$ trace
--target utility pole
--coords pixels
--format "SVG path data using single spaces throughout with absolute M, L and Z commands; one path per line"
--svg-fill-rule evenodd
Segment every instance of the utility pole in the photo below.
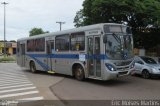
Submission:
M 4 2 L 0 3 L 4 5 L 4 57 L 6 54 L 6 8 L 5 8 L 8 3 Z
M 58 21 L 60 22 L 55 22 L 59 24 L 60 24 L 60 32 L 61 30 L 62 24 L 65 24 L 65 22 L 64 22 Z

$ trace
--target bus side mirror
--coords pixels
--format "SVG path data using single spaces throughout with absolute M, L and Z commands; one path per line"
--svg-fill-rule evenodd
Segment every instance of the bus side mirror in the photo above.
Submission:
M 107 43 L 107 36 L 106 33 L 103 37 L 103 43 Z

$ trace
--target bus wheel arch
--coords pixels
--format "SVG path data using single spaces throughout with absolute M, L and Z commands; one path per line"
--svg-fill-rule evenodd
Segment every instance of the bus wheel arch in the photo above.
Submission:
M 76 79 L 81 81 L 85 79 L 85 75 L 83 66 L 81 64 L 77 63 L 75 63 L 74 65 L 73 63 L 72 70 L 72 74 Z
M 30 62 L 30 70 L 32 73 L 36 73 L 37 72 L 35 63 L 32 59 Z

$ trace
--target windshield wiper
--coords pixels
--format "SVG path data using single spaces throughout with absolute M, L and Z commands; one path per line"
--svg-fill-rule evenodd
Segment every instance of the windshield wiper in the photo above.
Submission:
M 119 36 L 118 38 L 118 34 L 117 36 L 114 32 L 112 35 L 118 43 L 121 43 L 121 40 Z

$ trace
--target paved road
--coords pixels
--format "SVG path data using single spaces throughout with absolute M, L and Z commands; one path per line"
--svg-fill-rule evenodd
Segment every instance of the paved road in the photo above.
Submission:
M 8 66 L 8 64 L 0 64 L 0 97 L 1 101 L 3 99 L 14 100 L 12 99 L 21 100 L 40 100 L 44 99 L 43 96 L 40 95 L 38 90 L 34 84 L 28 79 L 24 73 L 24 72 L 17 70 L 17 68 Z M 5 67 L 7 68 L 4 68 Z
M 101 81 L 91 80 L 87 79 L 87 80 L 82 82 L 80 81 L 75 80 L 73 77 L 61 75 L 53 75 L 42 72 L 40 72 L 36 74 L 34 74 L 29 71 L 25 69 L 23 69 L 17 66 L 16 63 L 0 63 L 0 100 L 4 99 L 5 100 L 29 100 L 33 101 L 42 100 L 56 100 L 58 101 L 53 101 L 54 103 L 50 103 L 50 105 L 47 104 L 52 101 L 48 101 L 34 102 L 36 104 L 33 106 L 50 106 L 61 105 L 65 104 L 66 105 L 70 105 L 68 100 L 99 100 L 128 99 L 159 99 L 160 97 L 160 79 L 157 78 L 153 79 L 144 79 L 140 77 L 135 77 L 131 76 L 127 77 L 123 77 L 115 80 L 107 81 Z M 28 106 L 34 103 L 28 104 L 25 103 L 20 106 Z M 90 102 L 89 105 L 91 105 Z
M 58 101 L 59 99 L 51 92 L 50 87 L 51 86 L 58 83 L 59 82 L 64 79 L 62 76 L 57 76 L 45 73 L 46 72 L 40 72 L 36 74 L 31 73 L 30 71 L 19 67 L 16 63 L 0 63 L 0 100 L 22 100 L 19 102 L 34 101 L 43 100 L 57 100 L 56 102 L 54 101 L 54 104 L 59 105 L 61 105 L 62 104 Z M 44 102 L 38 103 L 37 102 L 38 106 L 44 106 L 44 105 L 48 104 L 48 102 L 45 104 L 45 102 L 43 101 Z M 30 102 L 28 102 L 26 104 L 22 103 L 21 106 L 28 106 L 32 104 L 27 104 Z M 52 102 L 51 104 L 54 106 Z
M 156 78 L 152 79 L 144 79 L 140 77 L 130 76 L 129 77 L 125 77 L 117 79 L 117 80 L 108 81 L 102 82 L 104 81 L 87 80 L 83 82 L 81 82 L 69 77 L 62 81 L 58 84 L 52 87 L 53 90 L 56 95 L 58 95 L 59 98 L 63 100 L 104 100 L 125 99 L 135 99 L 133 100 L 142 99 L 159 99 L 160 97 L 160 79 Z
M 144 79 L 140 77 L 136 77 L 128 76 L 130 77 L 125 77 L 110 81 L 103 81 L 87 80 L 83 82 L 78 81 L 74 79 L 71 77 L 65 77 L 65 79 L 56 85 L 52 86 L 52 90 L 57 97 L 59 97 L 66 106 L 123 106 L 123 105 L 128 106 L 152 106 L 150 105 L 158 106 L 160 105 L 160 101 L 158 101 L 158 104 L 149 104 L 152 102 L 148 101 L 142 101 L 143 105 L 140 101 L 130 102 L 130 100 L 159 100 L 160 96 L 160 79 Z M 118 102 L 118 104 L 114 104 L 117 102 L 112 102 L 113 100 L 129 100 L 127 102 L 124 101 L 122 105 L 122 103 L 122 101 Z M 110 101 L 105 101 L 107 100 L 112 100 Z M 130 103 L 132 103 L 133 104 L 128 104 Z

